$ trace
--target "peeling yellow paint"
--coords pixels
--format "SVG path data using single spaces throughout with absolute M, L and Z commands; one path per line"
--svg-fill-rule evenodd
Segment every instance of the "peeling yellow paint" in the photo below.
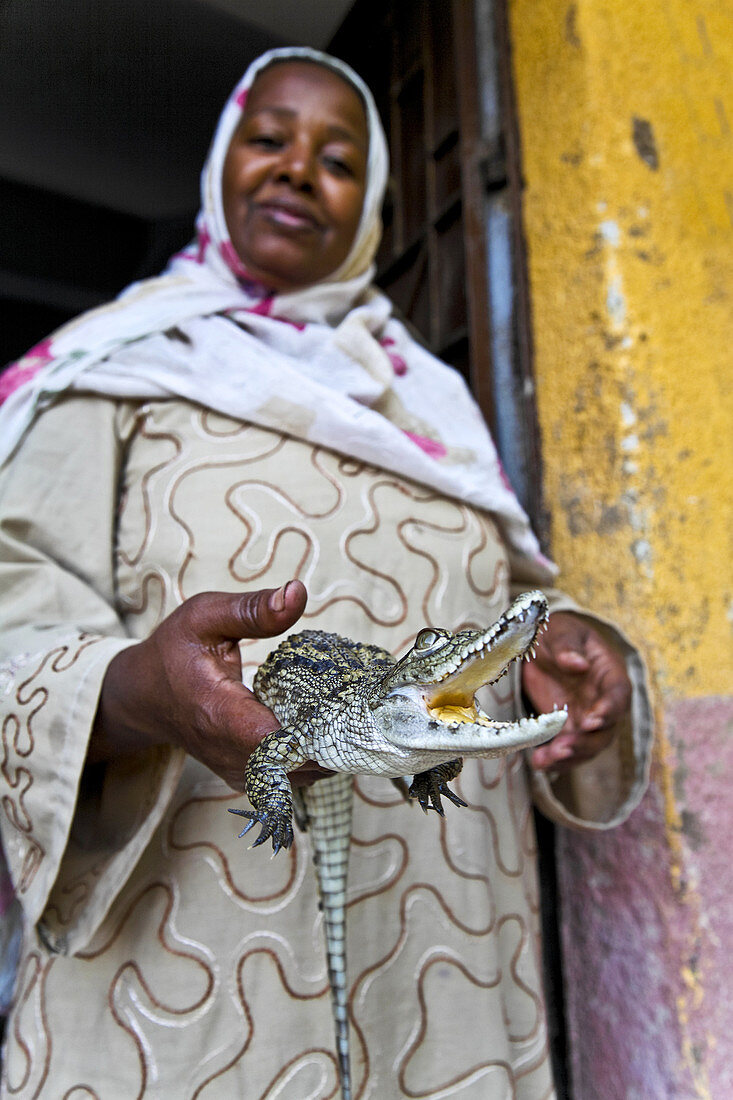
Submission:
M 652 0 L 644 4 L 590 0 L 510 0 L 509 8 L 525 180 L 524 215 L 530 267 L 538 408 L 543 439 L 546 496 L 552 517 L 552 550 L 563 571 L 563 582 L 576 596 L 617 617 L 655 658 L 661 688 L 681 697 L 729 693 L 733 672 L 730 614 L 733 606 L 733 408 L 731 398 L 733 331 L 733 1 Z
M 537 396 L 553 552 L 562 569 L 562 583 L 581 600 L 621 622 L 647 656 L 658 695 L 656 785 L 661 794 L 668 847 L 667 869 L 684 938 L 678 959 L 680 1063 L 700 1100 L 709 1099 L 708 1056 L 715 1044 L 704 1028 L 706 914 L 674 792 L 675 755 L 662 723 L 666 700 L 730 694 L 733 679 L 733 401 L 733 0 L 646 0 L 508 0 L 525 187 L 523 212 L 529 264 Z
M 712 1100 L 706 1065 L 705 1053 L 713 1048 L 710 1039 L 706 1035 L 704 1052 L 698 1049 L 700 1040 L 693 1042 L 691 1016 L 700 1010 L 705 998 L 704 976 L 701 972 L 702 961 L 699 946 L 703 939 L 703 902 L 696 882 L 690 880 L 689 867 L 685 858 L 681 817 L 674 794 L 674 768 L 673 751 L 667 736 L 661 706 L 657 706 L 655 713 L 655 725 L 657 733 L 657 753 L 656 782 L 663 796 L 665 831 L 669 855 L 668 870 L 674 894 L 687 915 L 687 934 L 679 969 L 682 991 L 676 999 L 676 1013 L 680 1036 L 680 1057 L 689 1074 L 699 1100 Z
M 677 998 L 677 1012 L 678 1018 L 683 1025 L 683 1031 L 682 1052 L 683 1064 L 691 1074 L 695 1095 L 700 1100 L 713 1100 L 709 1082 L 704 1070 L 700 1065 L 700 1051 L 696 1050 L 686 1033 L 688 1020 L 686 1006 L 683 998 Z

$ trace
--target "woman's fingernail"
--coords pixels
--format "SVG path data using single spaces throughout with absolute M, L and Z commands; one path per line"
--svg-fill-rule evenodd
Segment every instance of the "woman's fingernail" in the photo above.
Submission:
M 288 585 L 286 584 L 280 588 L 272 592 L 268 600 L 268 605 L 271 610 L 275 612 L 281 612 L 285 607 L 285 596 Z

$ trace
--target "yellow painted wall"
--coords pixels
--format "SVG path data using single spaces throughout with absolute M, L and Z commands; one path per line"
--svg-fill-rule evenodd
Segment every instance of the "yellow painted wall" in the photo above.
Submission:
M 562 568 L 564 586 L 588 604 L 622 622 L 649 655 L 660 687 L 678 697 L 730 693 L 733 680 L 733 408 L 733 0 L 577 0 L 508 0 L 525 181 L 524 212 L 530 271 L 539 413 L 543 440 L 547 502 L 552 514 L 552 551 Z

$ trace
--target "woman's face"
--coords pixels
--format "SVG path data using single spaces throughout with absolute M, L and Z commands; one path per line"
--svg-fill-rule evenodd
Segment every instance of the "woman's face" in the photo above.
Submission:
M 299 289 L 317 282 L 334 272 L 348 255 L 358 227 L 365 194 L 368 135 L 364 106 L 356 91 L 333 71 L 307 62 L 292 61 L 275 64 L 259 74 L 248 93 L 244 114 L 230 145 L 223 169 L 223 200 L 226 223 L 233 246 L 251 277 L 280 292 Z

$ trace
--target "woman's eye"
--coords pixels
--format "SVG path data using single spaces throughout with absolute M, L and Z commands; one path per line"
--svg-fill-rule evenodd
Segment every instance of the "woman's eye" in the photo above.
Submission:
M 281 148 L 284 140 L 274 135 L 266 134 L 259 134 L 251 137 L 248 143 L 262 149 L 273 150 Z
M 326 167 L 335 175 L 353 177 L 355 174 L 349 163 L 337 157 L 329 156 L 324 156 L 323 161 Z

